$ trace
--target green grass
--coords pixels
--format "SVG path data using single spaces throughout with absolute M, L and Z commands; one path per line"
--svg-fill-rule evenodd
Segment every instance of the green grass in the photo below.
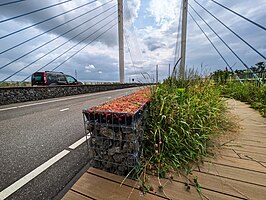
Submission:
M 167 173 L 172 171 L 187 174 L 191 172 L 193 166 L 201 162 L 204 157 L 208 155 L 208 148 L 211 143 L 210 138 L 215 135 L 224 128 L 224 124 L 227 123 L 225 100 L 221 98 L 220 90 L 209 80 L 184 81 L 180 82 L 174 78 L 170 78 L 163 83 L 152 88 L 152 95 L 149 113 L 146 119 L 146 124 L 144 148 L 144 157 L 142 165 L 139 169 L 138 176 L 143 178 L 138 178 L 142 184 L 146 181 L 145 174 L 148 171 L 161 177 L 165 177 Z
M 264 85 L 259 84 L 255 83 L 250 83 L 248 82 L 243 84 L 236 82 L 230 82 L 224 85 L 221 85 L 221 90 L 222 88 L 223 94 L 227 97 L 232 98 L 245 102 L 250 103 L 251 107 L 259 111 L 262 115 L 262 116 L 266 117 L 266 86 Z
M 31 86 L 31 83 L 29 82 L 2 82 L 4 83 L 0 83 L 0 87 L 16 87 L 27 86 Z

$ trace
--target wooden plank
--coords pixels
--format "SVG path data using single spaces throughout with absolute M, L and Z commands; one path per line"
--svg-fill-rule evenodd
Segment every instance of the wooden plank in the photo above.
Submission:
M 220 164 L 205 163 L 204 166 L 200 167 L 200 171 L 211 174 L 219 176 L 236 180 L 249 183 L 266 187 L 266 174 L 256 172 L 252 171 L 249 171 L 237 168 L 233 168 L 228 166 L 218 165 Z
M 237 196 L 248 199 L 264 199 L 266 195 L 266 187 L 259 186 L 238 181 L 219 177 L 215 175 L 208 174 L 194 171 L 192 175 L 198 177 L 199 184 L 200 184 L 202 188 L 207 188 L 211 190 L 226 194 L 231 194 L 229 195 Z
M 126 180 L 125 177 L 116 175 L 111 173 L 109 173 L 105 171 L 91 167 L 86 171 L 89 173 L 100 176 L 104 177 L 104 178 L 112 180 L 119 183 L 122 183 L 128 186 L 133 187 L 136 185 L 136 181 L 133 180 L 128 178 Z
M 266 148 L 264 151 L 264 148 L 261 148 L 249 146 L 247 147 L 248 146 L 238 145 L 233 145 L 227 144 L 223 147 L 226 148 L 237 150 L 249 152 L 262 154 L 266 155 L 266 151 L 265 153 Z
M 240 141 L 238 142 L 243 141 L 247 141 L 256 142 L 260 141 L 258 142 L 261 143 L 266 144 L 266 137 L 264 138 L 260 137 L 260 138 L 250 135 L 245 135 L 247 136 L 243 135 L 239 135 L 237 139 L 237 141 Z
M 182 198 L 184 200 L 197 199 L 201 199 L 201 198 L 197 191 L 195 187 L 191 187 L 191 191 L 187 191 L 184 183 L 177 182 L 175 181 L 171 182 L 166 179 L 160 179 L 161 184 L 164 185 L 164 189 L 162 192 L 159 188 L 159 183 L 157 177 L 152 177 L 154 176 L 149 175 L 149 186 L 152 186 L 154 189 L 153 193 L 158 195 L 162 197 L 166 197 L 174 200 Z M 237 198 L 230 196 L 214 192 L 207 189 L 202 189 L 202 194 L 206 196 L 211 199 L 223 200 L 232 199 L 237 199 Z M 90 168 L 88 171 L 91 173 L 95 173 L 108 179 L 111 179 L 120 183 L 124 178 L 124 177 L 114 175 L 94 168 Z M 128 180 L 129 182 L 125 181 L 125 184 L 132 184 L 132 180 Z
M 238 198 L 230 195 L 222 194 L 218 192 L 212 191 L 208 189 L 204 188 L 201 188 L 201 193 L 199 194 L 194 186 L 192 184 L 189 191 L 187 191 L 187 188 L 184 182 L 170 181 L 166 179 L 161 179 L 160 182 L 164 189 L 163 192 L 159 190 L 159 183 L 157 178 L 152 176 L 148 179 L 150 180 L 150 184 L 155 188 L 156 193 L 159 194 L 163 195 L 164 194 L 170 199 L 176 200 L 181 199 L 185 200 L 196 199 L 206 199 L 206 197 L 209 199 L 225 200 L 232 199 L 240 199 Z
M 238 155 L 242 158 L 244 159 L 247 158 L 245 159 L 255 160 L 259 162 L 266 163 L 266 155 L 262 154 L 255 153 L 242 151 L 238 150 L 235 150 Z
M 256 138 L 257 140 L 261 140 L 265 141 L 266 137 L 265 132 L 264 134 L 265 129 L 263 132 L 253 131 L 255 130 L 250 130 L 244 129 L 246 130 L 241 130 L 241 135 L 240 137 L 247 139 L 254 139 Z
M 222 156 L 218 156 L 218 157 L 214 159 L 215 158 L 207 158 L 206 161 L 217 164 L 220 164 L 230 166 L 247 170 L 250 170 L 263 173 L 266 173 L 266 167 L 263 166 L 257 162 L 256 162 L 252 160 L 241 159 L 230 157 Z
M 257 147 L 266 148 L 266 139 L 262 139 L 256 138 L 256 140 L 253 139 L 255 138 L 251 139 L 245 139 L 239 138 L 242 136 L 239 136 L 239 137 L 231 141 L 225 141 L 221 142 L 224 143 L 229 142 L 226 144 L 242 145 L 249 146 L 253 146 Z
M 221 151 L 216 155 L 219 156 L 231 157 L 235 158 L 248 160 L 252 160 L 261 164 L 265 166 L 266 166 L 266 156 L 261 154 L 246 152 L 238 151 L 234 151 L 230 149 L 228 149 L 224 151 Z
M 179 199 L 185 200 L 189 200 L 193 199 L 197 200 L 206 199 L 225 200 L 233 200 L 239 199 L 239 198 L 228 195 L 222 194 L 217 192 L 202 188 L 200 194 L 197 192 L 196 187 L 191 186 L 189 191 L 188 192 L 184 183 L 182 183 L 174 181 L 171 182 L 165 179 L 161 179 L 161 184 L 165 186 L 163 192 L 158 190 L 158 182 L 154 176 L 150 181 L 154 188 L 156 188 L 156 192 L 159 194 L 163 194 L 164 193 L 169 199 L 176 200 L 181 200 Z
M 225 146 L 222 148 L 220 149 L 227 150 L 231 150 L 237 152 L 245 152 L 261 155 L 266 156 L 266 154 L 258 151 L 254 151 L 254 149 L 250 150 L 249 148 L 234 148 Z
M 93 199 L 80 194 L 75 192 L 71 190 L 69 190 L 66 195 L 61 199 L 64 200 L 93 200 Z
M 251 142 L 242 142 L 232 141 L 232 142 L 225 144 L 228 146 L 240 146 L 245 148 L 254 147 L 262 150 L 259 151 L 265 153 L 266 153 L 266 145 L 262 144 L 257 144 L 259 143 L 255 144 L 251 144 Z
M 148 194 L 144 196 L 142 196 L 140 192 L 136 189 L 132 190 L 132 188 L 124 185 L 123 184 L 120 188 L 120 184 L 111 181 L 94 175 L 86 172 L 78 181 L 72 188 L 72 190 L 73 190 L 91 197 L 95 199 L 115 199 L 113 200 L 122 199 L 126 199 L 130 196 L 129 200 L 130 199 L 134 200 L 137 199 L 158 200 L 163 198 L 150 194 Z
M 249 137 L 241 137 L 241 135 L 237 138 L 236 142 L 241 142 L 245 143 L 249 145 L 255 145 L 253 146 L 260 145 L 262 146 L 263 144 L 265 148 L 266 144 L 266 137 L 265 139 L 252 137 L 251 136 Z
M 219 149 L 216 155 L 217 157 L 220 156 L 228 156 L 236 158 L 240 158 L 236 152 L 231 149 L 224 148 L 220 148 L 222 149 Z

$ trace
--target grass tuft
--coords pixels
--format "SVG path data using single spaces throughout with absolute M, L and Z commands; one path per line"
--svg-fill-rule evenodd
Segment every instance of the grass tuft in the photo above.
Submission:
M 144 156 L 146 161 L 150 162 L 144 166 L 150 166 L 161 177 L 165 177 L 166 173 L 170 171 L 182 171 L 187 174 L 191 173 L 192 166 L 201 162 L 204 157 L 208 154 L 208 149 L 210 138 L 221 130 L 227 119 L 226 114 L 226 107 L 225 100 L 221 98 L 219 89 L 210 80 L 179 81 L 174 78 L 169 78 L 164 82 L 153 88 L 149 114 L 146 120 L 146 126 L 144 150 Z

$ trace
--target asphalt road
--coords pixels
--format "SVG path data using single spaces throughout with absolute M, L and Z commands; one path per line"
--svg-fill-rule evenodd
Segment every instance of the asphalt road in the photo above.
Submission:
M 85 136 L 82 113 L 83 108 L 95 106 L 101 103 L 126 94 L 138 89 L 139 88 L 131 88 L 129 89 L 124 89 L 104 92 L 66 97 L 53 99 L 0 106 L 0 200 L 4 199 L 27 200 L 31 199 L 35 200 L 42 199 L 46 200 L 55 198 L 58 194 L 88 162 L 88 155 L 86 143 L 85 141 L 75 148 L 71 148 L 73 144 Z

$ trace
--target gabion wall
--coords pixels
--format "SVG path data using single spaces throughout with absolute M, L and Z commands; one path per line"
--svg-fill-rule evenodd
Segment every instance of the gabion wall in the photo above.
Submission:
M 84 116 L 84 120 L 86 129 L 86 133 L 89 137 L 88 142 L 88 146 L 90 161 L 91 166 L 112 173 L 119 175 L 126 176 L 129 172 L 133 171 L 134 167 L 137 166 L 140 161 L 140 158 L 142 154 L 143 128 L 142 120 L 146 109 L 138 111 L 135 115 L 132 116 L 125 113 L 87 113 L 83 110 Z
M 143 86 L 149 84 L 141 84 L 135 83 L 137 84 L 112 84 L 90 85 L 68 86 L 53 86 L 23 87 L 10 87 L 0 88 L 0 105 L 5 105 L 9 104 L 29 101 L 33 101 L 52 98 L 82 94 L 91 93 L 103 91 L 113 90 L 126 88 Z

